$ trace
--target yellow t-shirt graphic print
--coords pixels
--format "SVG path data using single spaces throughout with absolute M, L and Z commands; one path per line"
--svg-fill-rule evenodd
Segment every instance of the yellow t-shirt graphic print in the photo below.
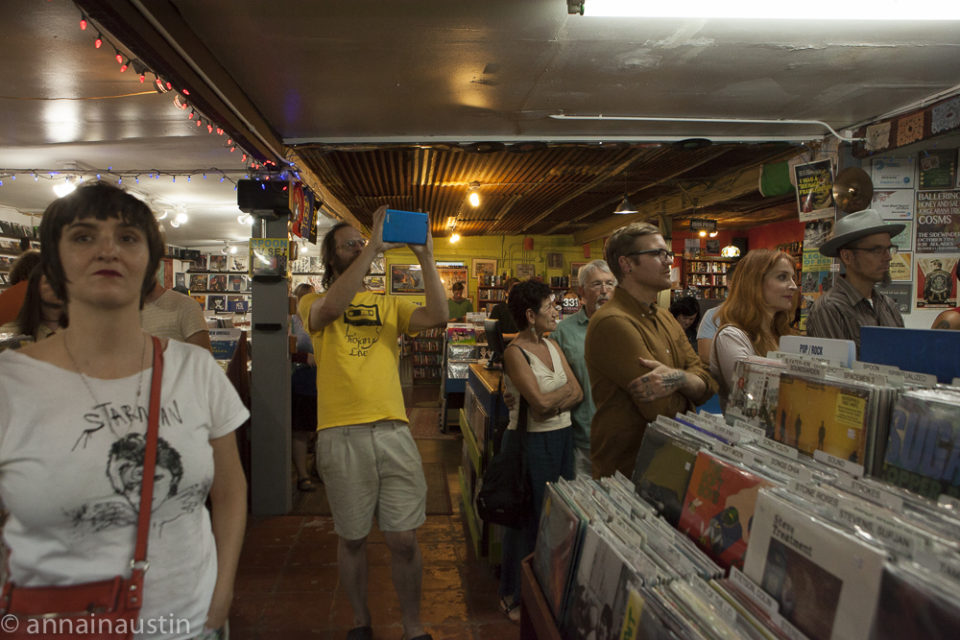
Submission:
M 409 330 L 410 317 L 417 307 L 410 302 L 391 296 L 362 291 L 355 296 L 339 319 L 320 330 L 310 333 L 317 365 L 318 429 L 388 420 L 407 421 L 399 376 L 398 355 L 398 337 Z M 309 326 L 309 308 L 321 294 L 308 294 L 301 299 L 298 310 L 305 327 Z

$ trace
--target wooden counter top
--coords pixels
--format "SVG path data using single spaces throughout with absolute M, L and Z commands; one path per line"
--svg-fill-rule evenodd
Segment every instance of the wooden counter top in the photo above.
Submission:
M 485 368 L 485 364 L 473 363 L 469 365 L 471 370 L 483 384 L 490 393 L 497 393 L 499 389 L 502 376 L 502 371 L 498 370 L 489 370 Z

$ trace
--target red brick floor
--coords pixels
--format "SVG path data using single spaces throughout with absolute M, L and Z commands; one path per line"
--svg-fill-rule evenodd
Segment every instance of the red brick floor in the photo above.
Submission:
M 251 517 L 241 559 L 231 619 L 231 635 L 234 640 L 316 638 L 341 640 L 352 625 L 352 611 L 338 580 L 336 561 L 337 540 L 330 517 L 306 516 Z M 453 516 L 429 516 L 418 534 L 424 564 L 422 618 L 435 640 L 514 640 L 520 637 L 519 626 L 507 620 L 497 607 L 497 581 L 490 567 L 474 556 L 461 514 L 460 491 L 457 476 L 462 442 L 458 440 L 417 440 L 424 462 L 443 462 L 448 470 Z M 369 575 L 369 602 L 376 640 L 400 640 L 402 635 L 398 602 L 390 578 L 389 555 L 380 532 L 374 529 L 368 541 Z

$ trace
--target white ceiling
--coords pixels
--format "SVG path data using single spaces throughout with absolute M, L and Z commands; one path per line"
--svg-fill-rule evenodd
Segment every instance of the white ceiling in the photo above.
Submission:
M 311 142 L 414 142 L 500 140 L 666 140 L 691 137 L 769 139 L 822 137 L 826 129 L 814 124 L 703 123 L 563 121 L 549 117 L 558 114 L 778 120 L 822 120 L 840 131 L 960 87 L 960 25 L 956 22 L 826 22 L 699 21 L 589 18 L 567 14 L 565 0 L 408 1 L 184 0 L 88 1 L 83 6 L 132 6 L 145 15 L 184 57 L 172 64 L 190 68 L 208 82 L 200 89 L 225 97 L 252 134 L 289 145 Z M 35 183 L 30 170 L 58 170 L 71 163 L 124 175 L 123 184 L 139 191 L 159 210 L 185 206 L 190 222 L 178 229 L 166 228 L 172 244 L 204 245 L 249 238 L 249 230 L 238 224 L 234 182 L 246 171 L 239 150 L 231 154 L 223 137 L 199 128 L 173 103 L 173 93 L 159 94 L 129 71 L 120 74 L 111 45 L 94 49 L 95 27 L 79 30 L 80 9 L 68 0 L 5 0 L 0 6 L 6 53 L 0 68 L 0 210 L 36 213 L 52 201 L 52 178 L 44 171 Z M 127 43 L 138 56 L 145 38 L 131 36 Z

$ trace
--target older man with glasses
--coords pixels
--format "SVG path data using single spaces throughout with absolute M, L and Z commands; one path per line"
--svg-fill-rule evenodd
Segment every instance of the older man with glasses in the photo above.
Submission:
M 618 283 L 611 300 L 599 309 L 590 320 L 586 335 L 585 356 L 596 410 L 591 426 L 591 457 L 594 478 L 608 476 L 619 470 L 630 478 L 646 426 L 660 415 L 672 417 L 707 401 L 718 388 L 690 344 L 681 326 L 668 310 L 657 306 L 657 293 L 670 287 L 670 271 L 674 257 L 656 226 L 645 223 L 634 223 L 617 230 L 608 240 L 605 250 L 606 261 Z
M 584 348 L 589 320 L 597 309 L 610 300 L 617 282 L 605 260 L 594 260 L 581 268 L 578 274 L 578 293 L 583 305 L 578 312 L 564 319 L 551 334 L 550 338 L 557 342 L 564 354 L 583 391 L 583 400 L 570 411 L 573 429 L 575 467 L 576 475 L 588 477 L 592 477 L 592 467 L 590 459 L 590 429 L 595 409 L 590 390 L 590 379 L 584 355 Z
M 898 249 L 891 240 L 905 228 L 903 223 L 889 223 L 883 220 L 876 210 L 867 209 L 844 216 L 836 223 L 833 237 L 819 248 L 821 254 L 839 259 L 845 270 L 829 291 L 815 301 L 811 308 L 806 325 L 807 334 L 814 337 L 851 340 L 855 342 L 858 356 L 860 348 L 860 327 L 868 326 L 903 327 L 904 323 L 896 302 L 875 289 L 876 284 L 890 282 L 889 266 Z

